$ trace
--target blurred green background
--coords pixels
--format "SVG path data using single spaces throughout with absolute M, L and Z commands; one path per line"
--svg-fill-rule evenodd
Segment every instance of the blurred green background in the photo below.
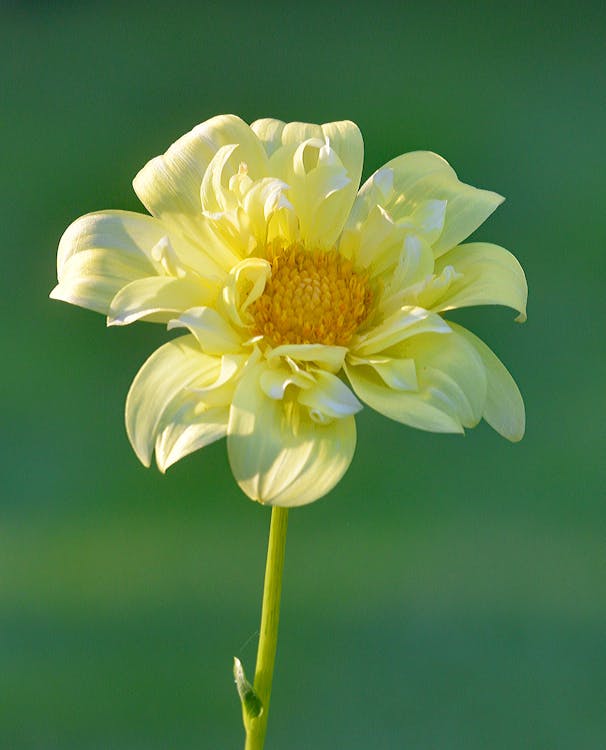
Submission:
M 469 310 L 456 315 L 487 341 L 510 367 L 526 399 L 529 426 L 522 444 L 509 445 L 483 424 L 464 438 L 416 432 L 366 411 L 359 416 L 359 444 L 352 468 L 330 496 L 290 515 L 281 636 L 267 750 L 320 748 L 446 750 L 602 750 L 606 745 L 606 567 L 604 290 L 606 227 L 604 172 L 605 13 L 595 4 L 354 3 L 350 4 L 170 3 L 4 3 L 0 15 L 2 168 L 0 172 L 3 324 L 0 539 L 0 747 L 9 750 L 179 750 L 240 748 L 243 744 L 238 701 L 231 679 L 233 654 L 253 670 L 269 512 L 245 499 L 231 480 L 223 442 L 181 461 L 165 477 L 138 464 L 122 427 L 125 394 L 139 366 L 167 334 L 150 324 L 106 331 L 103 317 L 46 299 L 55 281 L 55 247 L 64 228 L 81 213 L 108 208 L 142 210 L 129 184 L 140 166 L 197 123 L 223 112 L 320 122 L 350 117 L 360 125 L 366 141 L 365 176 L 398 153 L 425 147 L 445 155 L 465 181 L 500 192 L 509 199 L 475 235 L 512 249 L 525 267 L 530 285 L 529 322 L 519 327 L 506 309 Z

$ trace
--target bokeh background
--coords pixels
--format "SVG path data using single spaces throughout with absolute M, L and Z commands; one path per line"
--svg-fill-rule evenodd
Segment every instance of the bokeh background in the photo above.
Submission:
M 597 4 L 355 3 L 175 3 L 3 3 L 0 13 L 2 394 L 0 540 L 0 747 L 10 750 L 219 750 L 242 747 L 239 705 L 230 674 L 235 654 L 253 671 L 269 512 L 245 499 L 232 481 L 222 442 L 184 460 L 163 476 L 138 464 L 122 427 L 125 394 L 139 366 L 167 334 L 151 324 L 107 331 L 103 317 L 46 299 L 55 281 L 55 247 L 64 228 L 83 212 L 106 208 L 141 209 L 129 183 L 139 167 L 200 121 L 223 112 L 320 122 L 350 117 L 360 125 L 366 141 L 365 177 L 392 156 L 425 147 L 445 155 L 466 182 L 496 190 L 509 199 L 475 235 L 511 248 L 527 270 L 530 289 L 529 322 L 519 327 L 507 309 L 469 310 L 456 315 L 490 344 L 514 373 L 527 403 L 528 427 L 524 442 L 511 446 L 484 425 L 462 437 L 418 433 L 366 411 L 360 415 L 358 453 L 348 474 L 329 497 L 291 514 L 280 642 L 267 749 L 602 750 L 606 745 L 606 568 L 604 287 L 605 283 L 605 15 Z

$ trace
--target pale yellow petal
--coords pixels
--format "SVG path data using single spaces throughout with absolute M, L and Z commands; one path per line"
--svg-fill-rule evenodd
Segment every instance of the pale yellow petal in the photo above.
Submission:
M 434 311 L 443 311 L 467 306 L 493 304 L 511 307 L 519 312 L 518 322 L 526 320 L 527 284 L 524 272 L 516 258 L 504 248 L 488 243 L 469 243 L 458 246 L 441 257 L 436 264 L 436 273 L 441 273 L 445 267 L 452 266 L 460 276 L 450 284 L 446 292 L 433 306 Z
M 205 353 L 219 356 L 226 353 L 234 353 L 242 350 L 242 337 L 215 309 L 208 307 L 193 307 L 185 312 L 176 319 L 170 320 L 167 325 L 169 330 L 180 327 L 189 329 L 199 342 L 201 348 Z
M 108 325 L 124 325 L 143 319 L 153 322 L 166 322 L 188 309 L 194 307 L 207 305 L 214 300 L 215 291 L 196 278 L 149 277 L 134 281 L 121 289 L 112 300 L 108 314 Z
M 383 315 L 389 316 L 405 305 L 420 304 L 414 294 L 410 291 L 426 283 L 427 279 L 431 279 L 434 271 L 434 257 L 430 246 L 418 236 L 408 235 L 405 240 L 398 260 L 394 267 L 382 274 L 381 279 L 383 290 L 378 300 L 378 307 Z
M 275 152 L 278 132 L 280 134 L 281 144 L 298 146 L 309 139 L 318 139 L 329 143 L 330 147 L 335 151 L 346 170 L 353 185 L 354 195 L 357 190 L 362 172 L 363 160 L 363 140 L 359 129 L 356 124 L 350 121 L 339 121 L 327 123 L 320 125 L 298 122 L 292 122 L 285 124 L 278 121 L 262 121 L 262 125 L 257 127 L 259 131 L 263 132 L 264 140 L 269 140 Z
M 446 336 L 433 333 L 425 334 L 406 341 L 402 347 L 403 352 L 416 363 L 420 391 L 431 391 L 433 400 L 460 422 L 465 427 L 473 427 L 481 420 L 486 401 L 487 387 L 486 371 L 481 358 L 474 347 L 455 331 Z
M 353 457 L 356 439 L 355 422 L 352 416 L 334 420 L 327 424 L 319 424 L 313 421 L 307 408 L 290 399 L 278 400 L 268 397 L 263 391 L 259 382 L 263 366 L 246 370 L 237 387 L 232 405 L 228 430 L 228 454 L 233 473 L 241 488 L 251 499 L 272 505 L 295 506 L 312 502 L 329 492 L 345 473 Z
M 470 235 L 503 201 L 502 196 L 490 191 L 478 189 L 460 182 L 454 171 L 443 158 L 430 152 L 412 152 L 398 157 L 389 162 L 372 176 L 362 187 L 354 205 L 348 225 L 353 227 L 364 221 L 369 212 L 378 204 L 387 210 L 395 221 L 412 213 L 420 203 L 431 200 L 446 201 L 446 212 L 443 231 L 432 245 L 436 258 L 457 245 Z
M 324 417 L 333 418 L 341 418 L 355 414 L 363 408 L 361 404 L 348 387 L 340 378 L 333 374 L 322 370 L 313 370 L 314 382 L 311 386 L 300 391 L 297 397 L 297 402 L 309 408 L 311 417 L 316 421 L 324 421 Z
M 293 121 L 285 124 L 281 134 L 282 145 L 293 145 L 296 147 L 306 141 L 314 138 L 324 142 L 322 127 L 317 124 Z
M 279 120 L 265 118 L 252 123 L 251 128 L 257 135 L 263 144 L 268 156 L 272 156 L 281 146 L 298 146 L 304 142 L 313 139 L 328 143 L 337 155 L 346 171 L 350 181 L 343 189 L 343 203 L 351 205 L 355 197 L 360 181 L 363 163 L 363 141 L 362 136 L 356 124 L 350 121 L 342 121 L 327 123 L 320 125 L 299 122 L 285 123 Z
M 191 392 L 195 386 L 201 387 L 215 381 L 220 371 L 221 359 L 202 354 L 194 337 L 187 335 L 165 344 L 151 355 L 139 371 L 132 384 L 127 397 L 125 415 L 128 436 L 137 455 L 144 465 L 149 466 L 154 448 L 158 440 L 162 441 L 162 435 L 165 429 L 175 429 L 175 424 L 184 427 L 183 416 L 189 409 L 199 408 L 200 398 Z M 162 459 L 165 464 L 171 456 L 174 440 L 165 438 L 168 442 L 163 450 Z
M 59 284 L 51 294 L 52 298 L 60 299 L 107 314 L 112 300 L 121 289 L 136 280 L 152 276 L 184 276 L 190 274 L 198 275 L 218 283 L 225 275 L 219 266 L 207 256 L 203 250 L 182 237 L 169 234 L 166 225 L 153 217 L 125 211 L 106 211 L 85 215 L 77 220 L 66 230 L 59 243 L 57 262 Z
M 263 145 L 268 157 L 272 155 L 282 144 L 282 133 L 285 126 L 285 122 L 272 118 L 262 118 L 251 123 L 251 129 L 257 136 Z
M 162 272 L 153 258 L 153 249 L 166 238 L 167 231 L 163 224 L 152 217 L 118 210 L 87 214 L 79 218 L 66 229 L 60 241 L 57 256 L 57 272 L 59 284 L 51 294 L 52 298 L 59 299 L 104 313 L 108 312 L 111 300 L 120 289 L 134 280 Z
M 156 461 L 159 469 L 164 472 L 180 459 L 226 436 L 229 413 L 229 407 L 225 406 L 202 409 L 193 402 L 187 402 L 178 412 L 173 415 L 168 425 L 159 433 L 155 446 Z
M 384 356 L 384 357 L 377 356 L 368 358 L 364 358 L 349 354 L 348 363 L 355 366 L 365 365 L 370 367 L 375 370 L 387 386 L 395 390 L 412 391 L 417 391 L 419 387 L 415 363 L 414 359 L 410 358 L 404 359 Z
M 398 258 L 401 253 L 406 235 L 405 230 L 400 230 L 386 210 L 376 204 L 370 211 L 364 222 L 352 229 L 345 229 L 339 241 L 339 249 L 340 253 L 354 262 L 357 267 L 369 269 L 371 276 L 375 276 L 382 271 Z
M 397 354 L 404 361 L 414 360 L 418 385 L 416 392 L 401 390 L 398 382 L 391 382 L 373 363 L 359 365 L 360 360 L 351 357 L 346 363 L 346 372 L 357 395 L 371 407 L 391 418 L 417 428 L 441 432 L 461 432 L 463 427 L 474 427 L 481 418 L 486 401 L 487 385 L 484 365 L 474 348 L 458 334 L 453 332 L 448 334 L 424 333 L 407 339 L 392 349 L 395 359 Z
M 355 198 L 360 182 L 363 165 L 364 147 L 362 135 L 357 125 L 351 121 L 337 121 L 321 125 L 324 137 L 328 139 L 330 146 L 337 153 L 351 180 L 351 202 Z
M 510 441 L 516 442 L 522 439 L 525 431 L 525 410 L 523 400 L 517 385 L 508 371 L 492 350 L 477 337 L 466 329 L 453 323 L 452 327 L 474 347 L 482 359 L 487 373 L 487 395 L 483 413 L 483 417 L 497 432 Z
M 365 366 L 353 366 L 345 362 L 345 369 L 354 391 L 360 400 L 378 412 L 389 418 L 416 428 L 434 432 L 463 433 L 463 428 L 459 420 L 444 409 L 440 400 L 430 391 L 409 392 L 390 388 L 373 368 Z
M 122 211 L 104 211 L 84 215 L 72 223 L 65 231 L 60 240 L 57 255 L 57 270 L 60 282 L 65 265 L 74 256 L 84 251 L 99 250 L 119 254 L 125 263 L 132 263 L 137 267 L 140 263 L 147 269 L 152 262 L 151 251 L 167 234 L 167 229 L 162 223 L 152 217 L 132 212 Z
M 175 142 L 164 155 L 152 159 L 136 176 L 133 185 L 139 198 L 152 215 L 159 217 L 167 224 L 195 237 L 199 226 L 204 223 L 200 194 L 203 177 L 210 162 L 220 148 L 232 144 L 238 144 L 237 153 L 233 155 L 233 170 L 237 170 L 238 162 L 245 162 L 252 177 L 257 179 L 267 175 L 267 158 L 261 142 L 246 123 L 234 115 L 222 115 L 211 119 L 199 125 Z
M 337 372 L 341 369 L 347 351 L 347 347 L 339 346 L 331 346 L 320 344 L 303 344 L 299 345 L 282 345 L 275 348 L 267 353 L 267 358 L 270 362 L 282 358 L 289 358 L 295 361 L 314 363 L 332 372 Z
M 270 169 L 273 175 L 282 180 L 289 186 L 286 196 L 293 207 L 299 224 L 299 239 L 309 247 L 330 248 L 334 245 L 342 230 L 353 201 L 353 193 L 351 189 L 351 178 L 336 152 L 323 139 L 311 138 L 297 145 L 291 144 L 283 146 L 274 153 L 270 160 Z
M 101 249 L 82 250 L 69 258 L 62 264 L 59 283 L 50 294 L 50 298 L 60 300 L 105 314 L 109 312 L 111 301 L 121 288 L 139 278 L 153 274 L 156 270 L 143 254 L 138 257 Z
M 202 212 L 222 212 L 235 209 L 237 205 L 236 195 L 227 188 L 228 177 L 232 176 L 234 172 L 229 173 L 225 178 L 224 173 L 233 154 L 238 149 L 238 144 L 230 144 L 220 148 L 210 161 L 202 179 L 200 190 L 200 199 Z
M 269 262 L 261 258 L 253 258 L 243 259 L 232 268 L 226 283 L 222 290 L 221 297 L 222 308 L 228 320 L 238 327 L 246 327 L 252 323 L 251 315 L 247 311 L 249 306 L 262 295 L 267 280 L 271 274 L 271 266 Z
M 292 385 L 298 388 L 309 388 L 313 386 L 314 380 L 313 376 L 292 363 L 290 367 L 287 363 L 281 363 L 280 366 L 267 368 L 262 371 L 259 380 L 261 388 L 266 395 L 271 398 L 280 400 L 284 398 L 286 393 L 288 386 Z
M 448 324 L 438 315 L 419 307 L 407 307 L 402 308 L 391 315 L 380 324 L 372 328 L 368 332 L 355 336 L 350 345 L 351 352 L 360 357 L 365 357 L 382 352 L 406 339 L 426 332 L 449 333 L 450 329 Z
M 254 236 L 254 250 L 263 252 L 267 243 L 276 239 L 287 240 L 296 238 L 296 216 L 293 208 L 286 196 L 288 185 L 282 181 L 275 178 L 264 178 L 253 184 L 243 197 L 242 206 L 246 219 L 248 231 Z

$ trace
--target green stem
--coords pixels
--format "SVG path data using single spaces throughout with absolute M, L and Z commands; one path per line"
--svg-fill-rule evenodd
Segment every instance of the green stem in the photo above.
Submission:
M 263 750 L 267 726 L 277 642 L 280 608 L 280 601 L 288 516 L 288 509 L 275 506 L 272 511 L 265 576 L 260 633 L 254 682 L 254 691 L 261 702 L 263 709 L 259 716 L 253 718 L 244 713 L 244 722 L 246 733 L 245 750 Z

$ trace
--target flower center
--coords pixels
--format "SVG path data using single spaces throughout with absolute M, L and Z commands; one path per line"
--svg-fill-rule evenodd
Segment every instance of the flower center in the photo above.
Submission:
M 368 285 L 367 277 L 355 271 L 351 262 L 341 257 L 335 250 L 325 251 L 308 251 L 296 244 L 274 253 L 270 251 L 271 275 L 266 284 L 263 294 L 249 308 L 254 320 L 255 334 L 265 336 L 272 345 L 301 344 L 347 345 L 358 328 L 368 316 L 372 300 L 372 293 Z

